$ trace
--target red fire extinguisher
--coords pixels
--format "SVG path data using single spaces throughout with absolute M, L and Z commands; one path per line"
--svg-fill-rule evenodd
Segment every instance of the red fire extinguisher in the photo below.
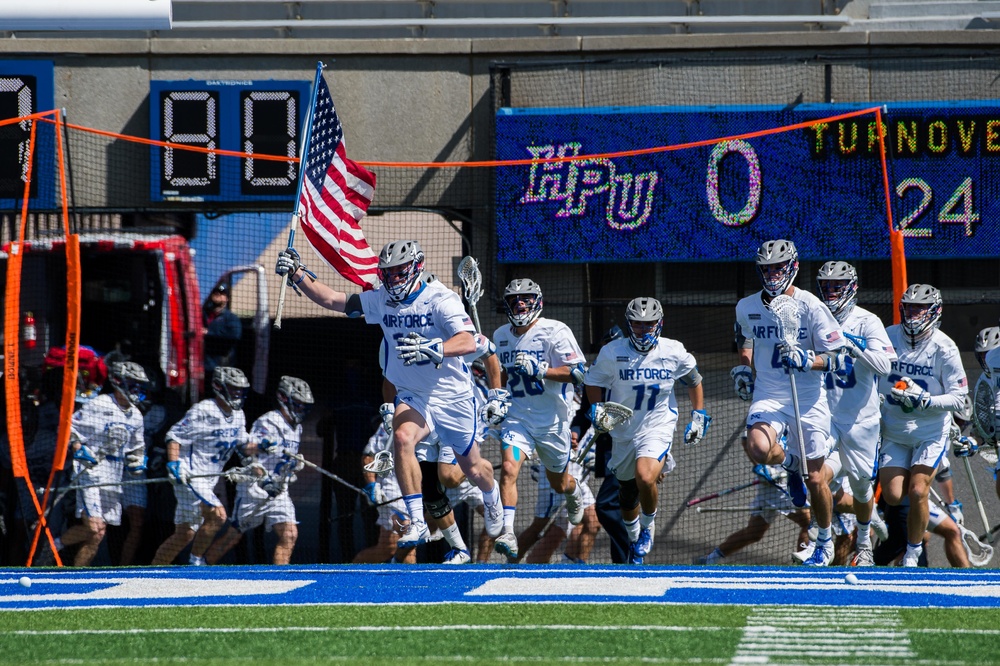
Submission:
M 25 315 L 22 330 L 22 337 L 25 344 L 28 349 L 32 349 L 36 347 L 37 335 L 35 320 L 33 312 L 29 311 L 25 313 Z

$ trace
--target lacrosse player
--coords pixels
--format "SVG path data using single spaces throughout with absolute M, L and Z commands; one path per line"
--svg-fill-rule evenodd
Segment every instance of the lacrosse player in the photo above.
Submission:
M 292 457 L 299 454 L 303 422 L 314 404 L 314 398 L 308 383 L 296 377 L 281 376 L 276 393 L 278 408 L 261 415 L 252 425 L 248 443 L 244 450 L 245 456 L 253 456 L 250 475 L 237 483 L 233 517 L 229 526 L 212 545 L 205 556 L 206 564 L 215 564 L 238 543 L 245 533 L 263 524 L 268 532 L 273 531 L 278 538 L 272 560 L 275 565 L 288 565 L 298 536 L 295 508 L 288 492 L 289 485 L 297 480 L 296 474 L 305 464 Z
M 387 456 L 391 462 L 392 437 L 390 420 L 388 430 L 381 423 L 369 439 L 363 452 L 365 470 L 363 474 L 366 484 L 363 488 L 368 499 L 374 504 L 379 505 L 377 523 L 379 535 L 376 543 L 358 552 L 353 559 L 353 563 L 383 563 L 393 558 L 397 550 L 396 546 L 401 528 L 410 522 L 392 467 L 383 472 L 368 471 L 367 467 L 375 461 Z M 410 549 L 398 562 L 408 564 L 416 564 L 416 549 Z
M 491 536 L 499 536 L 503 523 L 502 505 L 490 462 L 481 456 L 477 441 L 478 415 L 471 372 L 463 357 L 476 351 L 475 328 L 458 295 L 436 280 L 430 282 L 423 277 L 424 254 L 416 240 L 388 242 L 380 251 L 378 269 L 382 284 L 374 290 L 349 295 L 322 284 L 302 266 L 298 253 L 292 247 L 280 252 L 275 271 L 320 306 L 355 317 L 364 316 L 368 323 L 381 325 L 385 339 L 394 342 L 396 354 L 389 354 L 384 374 L 397 390 L 393 420 L 394 460 L 397 477 L 412 522 L 399 541 L 400 547 L 414 547 L 426 541 L 430 533 L 424 515 L 420 468 L 415 455 L 415 447 L 434 430 L 443 444 L 452 447 L 467 478 L 483 492 L 486 509 L 486 527 Z
M 788 473 L 788 489 L 795 506 L 805 507 L 807 486 L 813 516 L 818 526 L 818 546 L 807 566 L 828 566 L 835 556 L 831 526 L 833 502 L 829 486 L 822 471 L 824 460 L 831 447 L 829 405 L 823 387 L 823 370 L 840 376 L 846 372 L 847 354 L 842 351 L 844 344 L 837 322 L 829 310 L 816 296 L 793 285 L 799 267 L 797 250 L 791 241 L 779 239 L 765 242 L 757 249 L 756 266 L 762 281 L 763 290 L 738 301 L 736 312 L 740 364 L 731 371 L 738 397 L 752 403 L 747 417 L 748 437 L 746 452 L 754 463 L 764 465 L 782 465 Z M 781 294 L 793 298 L 799 310 L 798 345 L 790 346 L 785 343 L 780 322 L 770 308 L 770 303 Z M 804 449 L 807 460 L 808 477 L 804 483 L 800 471 L 798 432 L 789 372 L 800 373 L 796 382 Z M 787 432 L 787 447 L 782 444 L 782 434 Z
M 858 277 L 855 267 L 844 261 L 829 261 L 822 265 L 817 275 L 818 292 L 820 298 L 840 325 L 849 354 L 838 371 L 825 373 L 824 381 L 831 414 L 831 430 L 843 469 L 850 486 L 858 529 L 854 566 L 873 566 L 870 525 L 874 506 L 873 477 L 875 473 L 880 429 L 880 400 L 877 388 L 879 378 L 886 379 L 897 356 L 882 323 L 876 315 L 857 305 Z M 835 478 L 834 470 L 827 463 L 822 471 L 827 484 Z
M 153 565 L 170 565 L 185 546 L 192 544 L 189 564 L 206 565 L 204 555 L 227 518 L 225 507 L 214 491 L 224 466 L 234 451 L 242 451 L 248 441 L 245 417 L 242 408 L 250 384 L 241 370 L 227 366 L 219 366 L 213 372 L 211 385 L 213 396 L 197 403 L 188 410 L 183 419 L 172 427 L 166 435 L 167 460 L 166 467 L 174 486 L 177 503 L 174 516 L 175 530 L 160 546 L 153 559 Z
M 677 419 L 677 410 L 674 386 L 677 381 L 687 388 L 692 407 L 691 420 L 684 431 L 684 442 L 688 445 L 697 444 L 705 436 L 711 420 L 704 408 L 702 379 L 694 357 L 680 342 L 660 336 L 663 320 L 663 308 L 655 298 L 641 297 L 632 300 L 626 308 L 627 338 L 617 339 L 604 346 L 586 375 L 585 385 L 595 428 L 611 431 L 613 447 L 608 469 L 622 484 L 619 491 L 622 516 L 630 538 L 629 563 L 642 564 L 652 547 L 655 534 L 655 518 L 658 500 L 657 481 L 662 471 L 668 473 L 676 466 L 670 452 Z M 633 417 L 608 429 L 603 401 L 626 401 L 633 410 Z
M 565 496 L 570 524 L 577 525 L 582 521 L 584 509 L 579 485 L 569 472 L 568 466 L 571 449 L 570 422 L 570 404 L 575 398 L 573 387 L 584 383 L 584 356 L 571 330 L 562 322 L 542 317 L 543 301 L 541 288 L 530 279 L 514 279 L 504 289 L 504 304 L 509 324 L 497 328 L 493 338 L 504 374 L 504 381 L 511 396 L 511 404 L 502 428 L 501 447 L 503 462 L 499 489 L 503 500 L 503 533 L 495 540 L 494 549 L 512 562 L 518 561 L 518 541 L 513 528 L 518 497 L 516 481 L 522 464 L 536 452 L 546 470 L 546 475 L 553 490 Z
M 100 395 L 85 403 L 73 416 L 71 428 L 72 455 L 74 462 L 74 484 L 79 485 L 104 484 L 100 486 L 77 490 L 77 515 L 83 522 L 66 530 L 56 544 L 57 549 L 78 543 L 82 544 L 74 560 L 74 566 L 87 566 L 91 564 L 109 525 L 121 525 L 123 486 L 119 485 L 125 470 L 138 479 L 146 470 L 145 444 L 143 434 L 143 415 L 137 406 L 144 400 L 148 378 L 142 366 L 132 362 L 115 362 L 110 371 L 112 393 Z
M 976 416 L 977 429 L 983 436 L 983 446 L 989 446 L 995 451 L 996 443 L 994 434 L 997 424 L 997 416 L 1000 412 L 1000 327 L 995 334 L 991 333 L 981 346 L 977 337 L 976 352 L 977 360 L 984 369 L 977 383 L 984 383 L 990 386 L 995 395 L 993 403 L 993 424 L 982 423 L 978 417 L 980 406 L 976 406 Z M 994 474 L 996 495 L 1000 498 L 1000 459 L 995 464 Z M 984 348 L 985 352 L 979 353 L 980 346 Z M 987 413 L 984 420 L 990 419 Z M 991 329 L 985 329 L 981 334 Z M 984 432 L 990 429 L 990 433 Z M 988 428 L 992 425 L 993 429 Z
M 881 383 L 879 389 L 886 397 L 882 409 L 883 426 L 879 477 L 885 499 L 891 505 L 899 505 L 905 497 L 909 498 L 910 508 L 907 520 L 907 548 L 902 566 L 915 567 L 922 551 L 922 542 L 928 523 L 928 497 L 932 477 L 949 444 L 949 429 L 952 422 L 951 412 L 961 411 L 968 393 L 967 379 L 956 344 L 939 329 L 942 307 L 941 291 L 927 284 L 913 284 L 908 287 L 900 301 L 901 324 L 888 327 L 889 338 L 898 354 L 887 382 Z

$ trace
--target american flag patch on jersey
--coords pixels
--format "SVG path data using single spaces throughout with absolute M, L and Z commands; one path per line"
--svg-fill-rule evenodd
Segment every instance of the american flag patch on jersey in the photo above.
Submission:
M 826 342 L 831 343 L 836 341 L 841 338 L 839 331 L 835 330 L 828 334 L 825 338 Z
M 959 382 L 958 385 L 960 387 L 964 387 L 968 386 L 967 377 L 963 376 Z

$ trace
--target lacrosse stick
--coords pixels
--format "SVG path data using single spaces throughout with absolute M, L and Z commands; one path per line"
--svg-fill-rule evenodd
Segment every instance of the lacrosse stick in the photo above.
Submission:
M 374 460 L 364 465 L 363 469 L 368 472 L 378 475 L 384 475 L 394 470 L 394 462 L 391 450 L 386 449 L 374 454 Z
M 988 542 L 992 543 L 994 541 L 991 528 L 989 523 L 979 491 L 977 483 L 973 475 L 971 464 L 968 457 L 961 457 L 964 465 L 977 506 L 983 526 L 986 532 Z
M 803 510 L 793 506 L 787 507 L 758 506 L 740 507 L 727 506 L 725 507 L 702 507 L 700 506 L 695 508 L 697 513 L 727 512 L 734 513 L 742 513 L 768 510 L 789 511 L 800 511 Z
M 594 444 L 597 434 L 598 434 L 596 428 L 592 425 L 586 432 L 580 440 L 578 444 L 578 453 L 574 460 L 578 464 L 582 465 L 587 455 Z
M 477 261 L 472 256 L 466 256 L 460 262 L 457 269 L 457 275 L 462 284 L 463 295 L 468 303 L 473 322 L 477 333 L 481 333 L 481 325 L 478 317 L 477 304 L 483 294 L 482 277 Z
M 739 491 L 763 483 L 762 479 L 757 478 L 751 481 L 729 488 L 700 497 L 689 500 L 685 506 L 689 507 Z
M 786 345 L 796 346 L 799 327 L 799 316 L 798 307 L 793 298 L 785 294 L 781 294 L 773 299 L 770 304 L 770 309 L 778 321 L 780 337 L 784 340 Z M 798 399 L 795 374 L 796 370 L 789 368 L 788 372 L 791 388 L 792 401 L 800 460 L 800 473 L 803 479 L 808 479 L 807 460 Z
M 592 417 L 592 422 L 598 433 L 605 432 L 609 432 L 616 427 L 631 418 L 633 414 L 633 410 L 625 405 L 619 403 L 607 401 L 593 405 L 591 413 Z
M 947 506 L 937 491 L 933 487 L 929 487 L 930 493 L 945 515 L 956 524 L 961 533 L 963 545 L 966 551 L 969 561 L 971 565 L 978 568 L 985 567 L 990 561 L 994 552 L 992 546 L 983 542 L 970 530 L 953 519 L 948 511 Z
M 984 373 L 977 382 L 973 397 L 973 423 L 982 440 L 984 448 L 988 447 L 992 449 L 993 457 L 992 464 L 996 464 L 995 448 L 997 444 L 995 420 L 995 409 L 996 393 Z
M 304 458 L 303 456 L 288 449 L 283 450 L 283 454 L 290 458 L 296 460 L 339 483 L 352 490 L 362 496 L 367 498 L 367 494 L 360 488 L 356 487 L 337 475 Z

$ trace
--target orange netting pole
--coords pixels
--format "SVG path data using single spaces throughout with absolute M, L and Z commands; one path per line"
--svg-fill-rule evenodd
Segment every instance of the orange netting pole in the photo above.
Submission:
M 889 229 L 893 290 L 893 324 L 900 324 L 899 302 L 908 285 L 904 245 L 904 236 L 902 231 L 895 229 L 892 211 L 891 194 L 886 157 L 885 140 L 885 127 L 883 123 L 881 107 L 875 109 L 876 121 L 878 130 L 880 155 L 886 206 L 886 217 Z

